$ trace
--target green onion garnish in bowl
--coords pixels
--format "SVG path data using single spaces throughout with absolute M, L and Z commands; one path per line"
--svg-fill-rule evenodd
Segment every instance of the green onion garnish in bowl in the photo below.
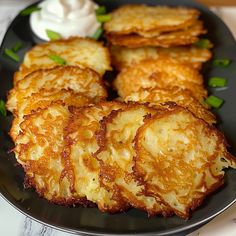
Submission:
M 204 101 L 207 103 L 207 104 L 214 108 L 218 108 L 217 109 L 221 107 L 223 105 L 224 101 L 224 100 L 215 96 L 211 95 Z
M 220 77 L 211 77 L 208 81 L 208 85 L 211 87 L 225 87 L 227 83 L 227 79 Z

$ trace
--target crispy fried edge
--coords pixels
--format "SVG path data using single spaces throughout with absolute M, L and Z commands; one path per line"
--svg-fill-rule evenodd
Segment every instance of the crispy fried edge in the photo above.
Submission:
M 200 13 L 197 9 L 193 8 L 180 7 L 176 7 L 162 6 L 164 8 L 174 9 L 183 10 L 187 10 L 192 12 L 192 15 L 188 21 L 187 19 L 184 23 L 177 25 L 179 26 L 166 26 L 158 27 L 156 26 L 147 30 L 141 30 L 135 27 L 134 27 L 130 29 L 119 31 L 113 31 L 109 29 L 110 27 L 111 22 L 108 22 L 104 24 L 104 29 L 106 33 L 117 35 L 124 35 L 133 33 L 144 32 L 157 31 L 157 27 L 160 32 L 162 32 L 171 31 L 183 29 L 184 28 L 192 23 L 199 17 Z M 116 14 L 123 11 L 123 8 L 128 8 L 128 7 L 132 8 L 141 6 L 146 7 L 151 7 L 145 4 L 127 4 L 115 9 L 111 14 L 113 18 L 115 13 Z
M 155 197 L 155 194 L 149 189 L 152 189 L 151 185 L 144 181 L 145 175 L 144 171 L 138 166 L 137 162 L 140 157 L 140 153 L 139 142 L 141 134 L 142 134 L 149 125 L 151 123 L 157 121 L 154 119 L 159 119 L 164 117 L 167 115 L 175 114 L 177 112 L 182 111 L 186 111 L 190 113 L 194 118 L 199 120 L 200 123 L 206 125 L 209 130 L 215 132 L 215 133 L 218 138 L 219 143 L 223 143 L 226 147 L 228 146 L 223 134 L 218 131 L 215 127 L 210 125 L 206 122 L 203 120 L 198 118 L 192 113 L 186 109 L 181 107 L 177 105 L 173 105 L 172 109 L 161 112 L 156 114 L 151 117 L 147 117 L 144 122 L 144 123 L 137 131 L 136 135 L 134 139 L 134 145 L 136 153 L 136 155 L 134 158 L 134 166 L 133 171 L 140 183 L 145 183 L 145 188 L 147 192 L 151 195 Z M 218 176 L 213 175 L 213 174 L 210 168 L 209 170 L 212 175 L 220 181 L 211 186 L 211 188 L 206 191 L 205 195 L 200 198 L 194 199 L 192 199 L 192 203 L 188 206 L 186 214 L 184 214 L 174 209 L 165 201 L 163 197 L 158 194 L 157 195 L 160 199 L 174 211 L 176 215 L 180 217 L 185 219 L 189 219 L 190 215 L 190 210 L 192 211 L 194 210 L 201 205 L 206 196 L 217 190 L 219 188 L 224 184 L 224 175 Z M 227 159 L 236 163 L 236 159 L 234 159 L 232 155 L 226 150 L 225 154 L 226 154 Z M 205 186 L 205 183 L 203 183 L 203 186 Z
M 103 212 L 108 212 L 112 214 L 118 213 L 119 212 L 123 212 L 129 209 L 130 205 L 125 201 L 121 198 L 120 194 L 116 189 L 114 190 L 113 191 L 113 200 L 117 202 L 117 205 L 111 209 L 111 208 L 102 209 L 98 208 Z M 70 155 L 71 151 L 70 148 L 68 148 L 63 150 L 63 154 L 62 154 L 64 159 L 65 167 L 62 174 L 62 179 L 65 175 L 69 174 L 69 178 L 73 178 L 73 182 L 71 186 L 71 191 L 75 191 L 74 185 L 75 183 L 75 174 L 73 169 L 74 169 L 70 159 Z M 112 102 L 107 101 L 103 101 L 101 102 L 93 105 L 89 105 L 78 108 L 79 107 L 69 106 L 68 108 L 71 114 L 69 118 L 69 123 L 73 117 L 75 113 L 82 112 L 87 109 L 89 109 L 93 107 L 98 107 L 102 108 L 103 106 L 110 105 L 114 104 L 114 105 L 118 104 L 117 105 L 125 106 L 126 104 L 122 102 L 116 101 L 110 101 Z M 73 141 L 69 138 L 65 136 L 66 147 L 70 147 Z M 65 133 L 68 134 L 67 125 L 64 129 Z M 97 160 L 97 159 L 92 152 L 91 156 Z M 106 189 L 104 185 L 100 182 L 101 186 L 105 188 Z M 96 139 L 96 135 L 95 133 L 95 137 Z
M 127 102 L 127 107 L 123 109 L 113 110 L 109 115 L 104 117 L 100 122 L 100 129 L 96 134 L 97 142 L 99 146 L 99 149 L 94 154 L 95 158 L 98 160 L 101 167 L 100 172 L 100 177 L 101 185 L 109 191 L 111 187 L 109 187 L 104 184 L 102 179 L 109 179 L 113 182 L 113 172 L 117 170 L 113 168 L 104 163 L 98 156 L 102 151 L 104 151 L 108 141 L 106 137 L 107 124 L 112 123 L 113 119 L 117 117 L 117 115 L 121 112 L 128 111 L 132 109 L 138 108 L 140 107 L 147 108 L 154 111 L 154 110 L 158 111 L 157 109 L 152 107 L 148 106 L 148 103 L 141 104 L 137 102 Z M 132 200 L 131 205 L 134 207 L 147 212 L 149 217 L 161 214 L 166 217 L 171 215 L 173 214 L 172 210 L 168 207 L 162 202 L 156 200 L 157 203 L 163 204 L 166 209 L 159 212 L 152 210 L 147 211 L 147 210 L 144 204 L 140 201 L 134 198 L 133 198 L 132 194 L 128 194 L 129 196 L 129 200 Z M 112 189 L 112 190 L 116 190 L 121 195 L 124 200 L 128 201 L 128 199 L 122 195 L 122 188 L 115 184 L 114 185 Z M 144 186 L 144 190 L 143 190 L 142 194 L 148 197 L 152 196 L 146 192 L 145 187 L 141 182 L 136 179 L 137 183 Z M 152 115 L 148 114 L 143 118 L 145 119 L 151 116 Z M 163 107 L 159 106 L 163 109 L 167 109 Z

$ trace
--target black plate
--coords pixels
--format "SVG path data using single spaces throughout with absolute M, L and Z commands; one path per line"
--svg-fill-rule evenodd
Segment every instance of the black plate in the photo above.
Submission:
M 164 235 L 186 231 L 202 224 L 208 221 L 231 205 L 235 201 L 236 193 L 236 171 L 231 170 L 227 170 L 224 187 L 206 199 L 201 207 L 196 210 L 188 221 L 183 220 L 177 217 L 166 218 L 160 217 L 156 217 L 148 219 L 146 214 L 137 210 L 131 210 L 126 213 L 111 215 L 102 213 L 96 209 L 85 208 L 81 207 L 75 208 L 67 208 L 62 206 L 54 205 L 41 198 L 32 190 L 25 190 L 23 187 L 23 181 L 24 175 L 21 167 L 17 165 L 13 154 L 9 154 L 6 152 L 14 146 L 8 135 L 9 128 L 11 124 L 12 118 L 11 113 L 5 118 L 0 116 L 0 191 L 3 197 L 20 211 L 40 222 L 68 232 L 97 235 L 112 234 L 149 234 Z M 211 92 L 225 100 L 225 104 L 220 110 L 216 112 L 219 118 L 222 122 L 220 128 L 224 131 L 227 138 L 232 146 L 232 150 L 236 150 L 236 109 L 234 103 L 236 100 L 236 62 L 236 46 L 232 35 L 222 21 L 214 14 L 204 7 L 189 0 L 180 0 L 176 1 L 170 0 L 157 1 L 151 0 L 109 0 L 97 1 L 106 6 L 110 10 L 126 3 L 144 3 L 153 5 L 157 4 L 166 5 L 182 5 L 195 7 L 201 10 L 203 19 L 206 27 L 210 31 L 208 36 L 215 46 L 214 51 L 215 58 L 227 58 L 232 59 L 231 65 L 227 68 L 214 68 L 209 62 L 204 69 L 203 73 L 206 79 L 211 76 L 221 76 L 228 79 L 228 87 L 222 90 L 213 89 Z M 5 99 L 8 90 L 12 88 L 12 77 L 19 65 L 2 54 L 5 47 L 11 48 L 17 41 L 22 41 L 25 46 L 20 52 L 21 60 L 26 51 L 30 49 L 38 40 L 32 33 L 29 26 L 28 17 L 23 17 L 18 15 L 10 26 L 3 41 L 0 53 L 0 95 L 1 99 Z

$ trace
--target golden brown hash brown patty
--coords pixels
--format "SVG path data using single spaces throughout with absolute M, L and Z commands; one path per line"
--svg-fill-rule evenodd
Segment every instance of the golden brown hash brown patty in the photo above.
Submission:
M 155 37 L 149 38 L 151 37 L 143 37 L 139 35 L 135 34 L 126 35 L 122 35 L 106 34 L 106 37 L 109 42 L 114 45 L 123 46 L 130 48 L 136 48 L 146 46 L 157 46 L 164 47 L 169 48 L 167 47 L 186 45 L 192 44 L 198 41 L 199 40 L 198 36 L 201 34 L 207 33 L 203 26 L 203 24 L 201 21 L 197 21 L 194 25 L 189 27 L 184 30 L 169 32 L 160 35 Z
M 68 178 L 61 179 L 61 174 L 64 168 L 65 164 L 60 155 L 65 145 L 63 138 L 63 130 L 69 119 L 69 112 L 66 106 L 58 102 L 45 109 L 41 109 L 26 117 L 23 123 L 21 123 L 21 134 L 17 136 L 15 143 L 15 153 L 17 161 L 22 165 L 26 173 L 27 185 L 35 188 L 39 195 L 53 202 L 67 204 L 79 202 L 79 200 L 74 198 L 73 194 L 70 188 L 70 179 Z
M 185 218 L 189 218 L 189 211 L 194 209 L 201 204 L 206 195 L 218 188 L 223 184 L 224 178 L 224 173 L 223 168 L 231 167 L 236 168 L 236 163 L 234 158 L 227 152 L 225 139 L 219 131 L 202 120 L 195 117 L 192 113 L 181 107 L 175 109 L 157 114 L 150 118 L 145 120 L 144 124 L 137 132 L 135 139 L 135 146 L 137 154 L 135 158 L 135 173 L 145 184 L 147 193 L 154 197 L 158 197 L 174 211 L 176 215 Z
M 153 88 L 157 87 L 164 88 L 169 88 L 177 86 L 181 88 L 190 90 L 195 97 L 200 101 L 207 96 L 207 92 L 203 86 L 203 79 L 199 72 L 190 66 L 185 65 L 173 59 L 161 59 L 159 60 L 149 60 L 143 61 L 133 67 L 126 68 L 119 73 L 114 82 L 114 86 L 118 93 L 120 97 L 124 98 L 132 93 L 137 91 L 143 88 Z
M 76 93 L 80 93 L 84 94 L 88 97 L 99 99 L 107 98 L 107 93 L 103 85 L 102 79 L 100 77 L 96 72 L 88 68 L 84 69 L 76 66 L 59 66 L 51 69 L 44 69 L 33 72 L 17 83 L 13 89 L 9 91 L 8 100 L 6 106 L 8 110 L 12 112 L 16 115 L 21 105 L 24 101 L 24 98 L 29 97 L 34 93 L 38 93 L 42 89 L 46 89 L 48 90 L 53 89 L 57 89 L 58 91 L 62 89 L 71 89 Z
M 96 98 L 86 97 L 86 93 L 75 93 L 73 90 L 69 89 L 64 89 L 60 90 L 56 89 L 52 89 L 48 90 L 44 89 L 40 89 L 39 92 L 31 94 L 30 96 L 26 97 L 23 98 L 22 101 L 18 107 L 17 114 L 14 119 L 9 133 L 12 139 L 15 140 L 16 136 L 19 134 L 20 130 L 20 123 L 24 120 L 24 116 L 29 114 L 34 111 L 35 111 L 39 108 L 43 109 L 48 107 L 52 102 L 58 101 L 62 101 L 65 105 L 70 106 L 76 106 L 78 107 L 98 102 Z
M 165 215 L 170 215 L 172 211 L 169 207 L 167 207 L 159 200 L 145 194 L 144 185 L 140 184 L 133 172 L 133 159 L 135 152 L 133 145 L 133 140 L 136 134 L 137 129 L 142 125 L 146 116 L 157 113 L 158 110 L 144 105 L 134 104 L 122 110 L 112 111 L 109 116 L 102 119 L 101 128 L 97 136 L 99 142 L 100 148 L 96 153 L 96 157 L 99 161 L 100 165 L 100 176 L 102 184 L 109 191 L 115 191 L 120 193 L 122 197 L 134 207 L 146 211 L 150 215 L 162 214 Z
M 172 101 L 176 103 L 178 105 L 186 108 L 189 110 L 199 118 L 201 118 L 210 124 L 217 123 L 216 118 L 213 113 L 208 110 L 209 108 L 206 104 L 202 103 L 201 103 L 196 99 L 195 99 L 192 94 L 189 90 L 178 88 L 180 87 L 175 87 L 167 89 L 168 88 L 161 88 L 155 87 L 157 88 L 149 89 L 140 89 L 139 91 L 132 93 L 124 99 L 125 102 L 132 101 L 139 102 L 143 103 L 148 102 L 153 106 Z
M 118 8 L 111 13 L 112 19 L 108 22 L 105 23 L 104 28 L 106 33 L 113 34 L 125 34 L 136 33 L 141 35 L 150 33 L 151 35 L 155 34 L 159 34 L 162 32 L 177 30 L 183 29 L 189 26 L 197 19 L 200 14 L 198 10 L 189 8 L 184 8 L 180 7 L 174 8 L 163 6 L 132 5 L 125 5 Z
M 75 38 L 66 39 L 62 39 L 41 44 L 38 44 L 25 54 L 24 60 L 20 67 L 19 71 L 15 73 L 14 78 L 14 85 L 18 81 L 22 79 L 28 74 L 34 71 L 39 69 L 50 68 L 57 66 L 59 64 L 48 57 L 51 55 L 55 55 L 60 57 L 65 60 L 67 65 L 78 66 L 86 68 L 87 67 L 92 69 L 98 73 L 102 76 L 106 70 L 111 70 L 110 61 L 110 57 L 108 49 L 102 45 L 102 43 L 92 39 L 75 37 Z
M 100 183 L 99 177 L 100 175 L 100 166 L 98 161 L 93 155 L 98 149 L 99 147 L 96 140 L 96 134 L 100 126 L 99 122 L 104 118 L 102 117 L 109 115 L 111 111 L 121 109 L 126 106 L 125 104 L 116 102 L 104 102 L 96 105 L 92 105 L 88 107 L 80 108 L 70 108 L 71 113 L 68 124 L 65 128 L 64 136 L 66 144 L 65 148 L 63 152 L 63 157 L 66 161 L 66 165 L 65 169 L 70 171 L 66 171 L 67 175 L 73 176 L 73 182 L 71 182 L 71 188 L 80 196 L 85 197 L 89 200 L 96 203 L 101 211 L 113 213 L 123 211 L 129 207 L 129 203 L 123 200 L 119 192 L 120 191 L 112 190 L 108 191 Z
M 129 48 L 116 46 L 110 46 L 109 50 L 110 49 L 112 65 L 119 71 L 126 67 L 134 66 L 144 60 L 154 59 L 169 58 L 173 58 L 185 64 L 190 65 L 197 69 L 201 69 L 203 63 L 207 61 L 211 58 L 212 54 L 210 50 L 193 46 L 173 47 L 168 48 L 156 47 Z

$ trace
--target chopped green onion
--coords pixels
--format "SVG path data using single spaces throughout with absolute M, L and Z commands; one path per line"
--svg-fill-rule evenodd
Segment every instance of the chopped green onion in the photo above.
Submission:
M 7 112 L 6 113 L 5 102 L 2 100 L 0 100 L 0 113 L 4 116 L 6 116 Z
M 107 14 L 103 14 L 105 15 L 97 15 L 96 17 L 98 22 L 103 23 L 107 22 L 111 20 L 111 15 Z
M 66 61 L 62 58 L 60 56 L 54 55 L 49 55 L 48 57 L 52 60 L 61 65 L 66 65 Z
M 101 15 L 106 13 L 106 7 L 104 6 L 99 6 L 95 11 L 96 15 Z
M 196 46 L 200 48 L 207 48 L 208 49 L 212 47 L 213 46 L 211 42 L 209 41 L 211 40 L 205 39 L 198 39 L 200 40 L 195 43 L 194 42 L 194 46 Z
M 229 66 L 231 62 L 231 60 L 227 59 L 215 59 L 214 61 L 213 59 L 213 64 L 214 66 L 225 67 Z
M 42 10 L 41 9 L 41 8 L 37 6 L 31 6 L 33 7 L 29 7 L 25 9 L 20 12 L 20 15 L 25 16 L 27 16 L 36 11 Z
M 46 33 L 49 39 L 52 40 L 57 40 L 61 38 L 61 35 L 58 33 L 54 31 L 47 29 L 46 28 Z
M 14 52 L 18 52 L 23 46 L 24 45 L 20 42 L 17 42 L 12 48 L 12 49 Z
M 12 50 L 7 48 L 6 47 L 4 51 L 7 56 L 13 60 L 17 62 L 21 61 L 20 60 L 19 56 Z
M 211 77 L 208 82 L 208 85 L 211 87 L 225 87 L 227 83 L 227 80 L 225 78 L 219 77 Z
M 96 31 L 92 37 L 94 39 L 98 40 L 102 34 L 103 32 L 103 31 L 102 27 L 99 27 Z
M 216 108 L 220 108 L 224 102 L 225 101 L 215 96 L 211 95 L 205 100 L 206 103 L 212 107 Z

